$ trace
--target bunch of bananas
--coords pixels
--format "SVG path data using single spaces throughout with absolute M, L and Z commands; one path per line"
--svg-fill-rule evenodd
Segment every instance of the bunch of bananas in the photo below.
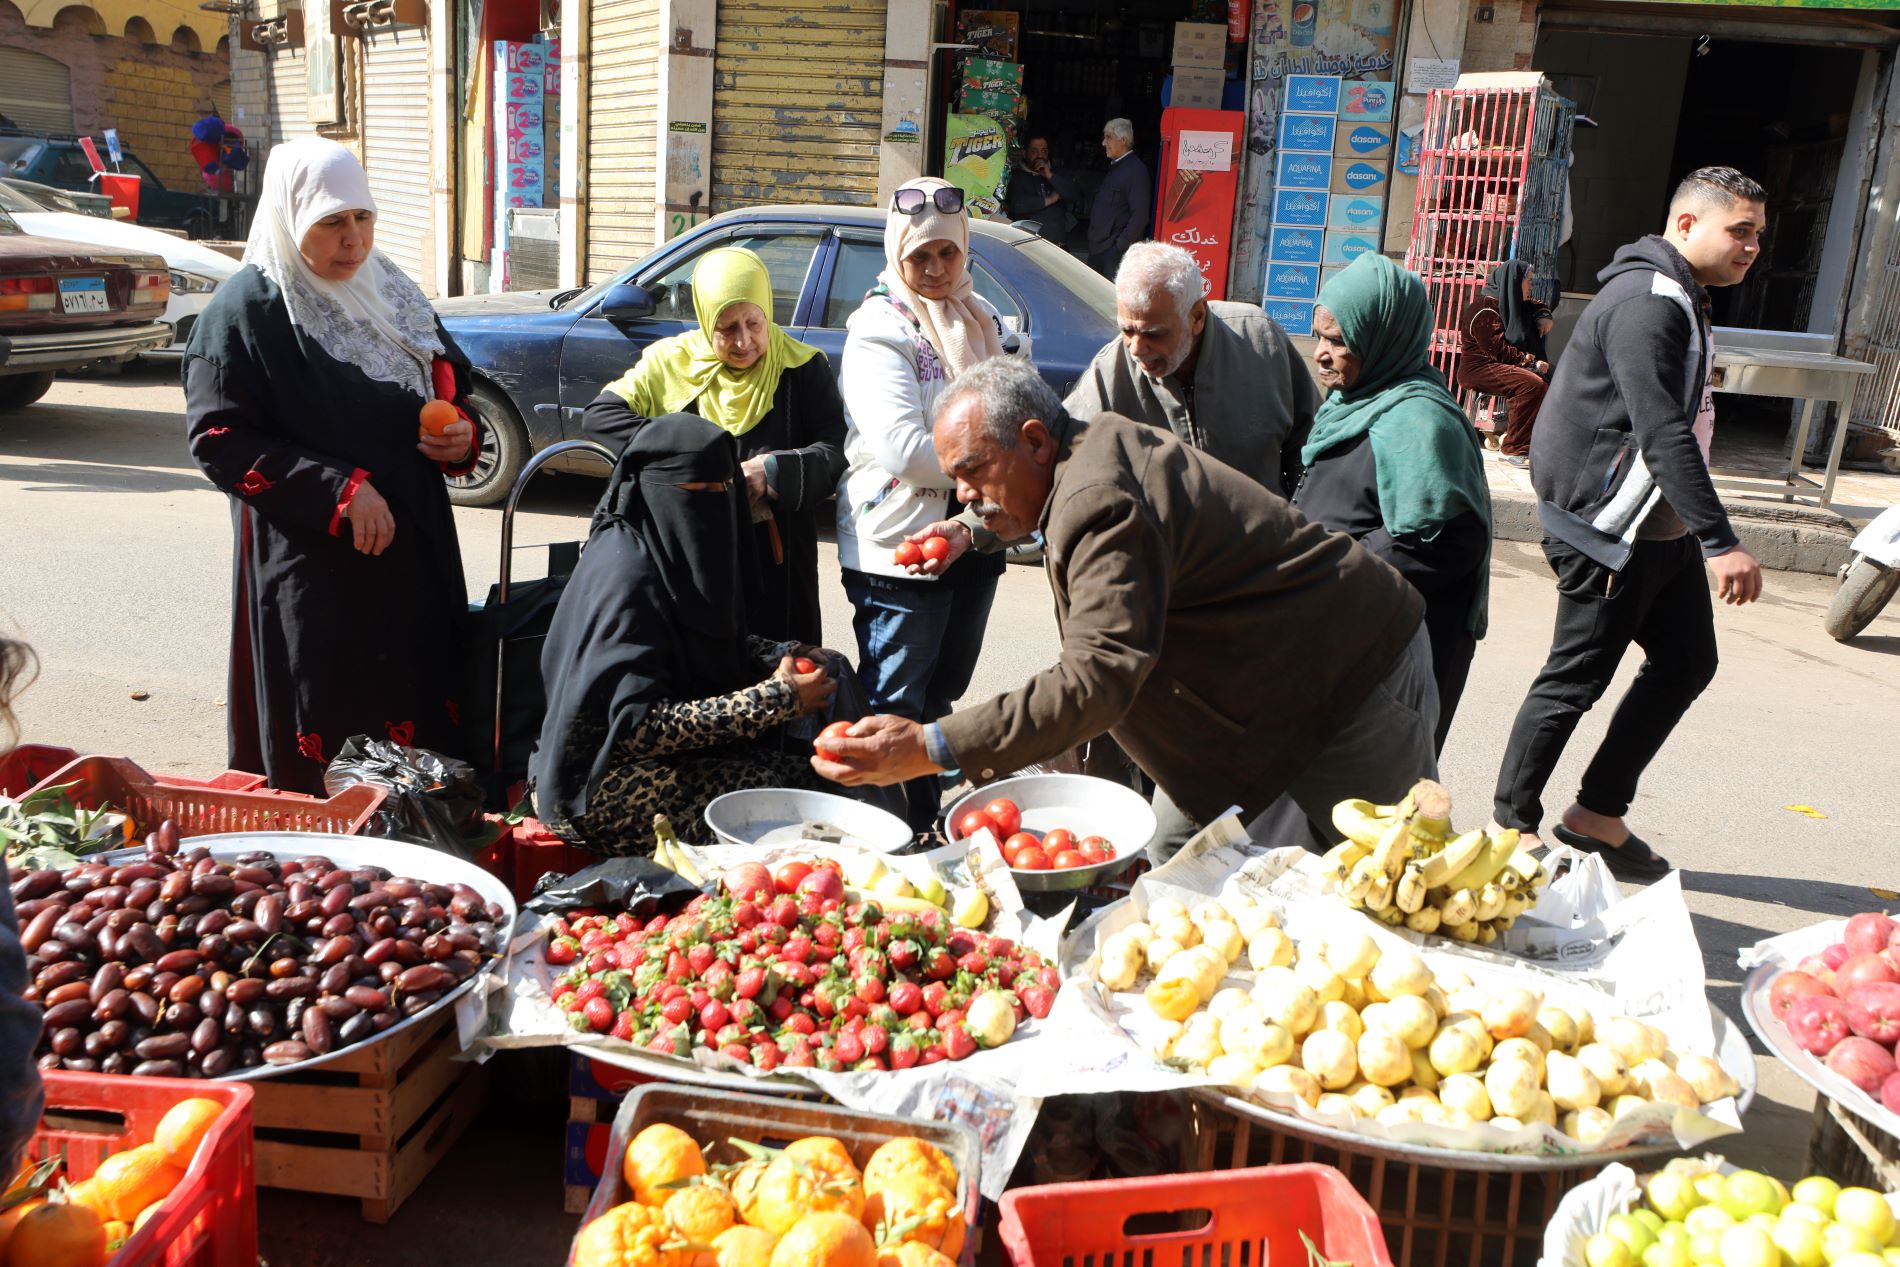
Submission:
M 1421 779 L 1398 805 L 1383 806 L 1357 799 L 1342 800 L 1332 811 L 1333 824 L 1345 839 L 1322 857 L 1329 884 L 1348 905 L 1367 911 L 1389 925 L 1406 927 L 1418 933 L 1445 935 L 1462 942 L 1490 945 L 1526 910 L 1533 906 L 1549 877 L 1540 861 L 1518 847 L 1519 832 L 1507 829 L 1494 838 L 1481 829 L 1456 835 L 1450 822 L 1450 794 L 1436 782 Z

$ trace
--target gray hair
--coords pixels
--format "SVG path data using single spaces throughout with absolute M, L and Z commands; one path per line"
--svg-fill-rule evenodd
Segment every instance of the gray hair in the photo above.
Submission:
M 1165 290 L 1173 299 L 1179 316 L 1186 318 L 1196 303 L 1205 297 L 1207 289 L 1206 281 L 1193 255 L 1180 247 L 1146 240 L 1129 247 L 1117 271 L 1115 285 L 1118 297 L 1136 306 L 1146 307 L 1151 304 L 1157 292 Z
M 1105 134 L 1112 135 L 1123 141 L 1132 145 L 1134 137 L 1134 132 L 1131 122 L 1125 118 L 1116 118 L 1108 121 L 1104 127 Z
M 972 395 L 982 404 L 982 429 L 1000 448 L 1009 449 L 1017 445 L 1020 427 L 1029 419 L 1038 419 L 1053 427 L 1064 414 L 1063 402 L 1030 361 L 1008 355 L 988 358 L 952 379 L 934 403 L 930 414 L 933 428 L 951 406 Z

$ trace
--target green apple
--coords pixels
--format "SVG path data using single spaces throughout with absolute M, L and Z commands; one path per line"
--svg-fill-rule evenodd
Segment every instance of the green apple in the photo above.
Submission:
M 1629 1248 L 1622 1240 L 1606 1232 L 1591 1236 L 1585 1244 L 1584 1256 L 1588 1267 L 1633 1267 L 1636 1261 Z
M 1709 1232 L 1691 1236 L 1688 1252 L 1692 1262 L 1700 1267 L 1716 1267 L 1722 1263 L 1720 1232 Z
M 1646 1194 L 1650 1205 L 1664 1220 L 1682 1222 L 1690 1211 L 1703 1203 L 1690 1178 L 1676 1172 L 1665 1170 L 1653 1176 L 1647 1185 Z
M 1728 1228 L 1720 1236 L 1720 1251 L 1723 1267 L 1781 1267 L 1780 1252 L 1769 1233 L 1756 1226 L 1742 1224 Z
M 1724 1177 L 1720 1173 L 1708 1172 L 1696 1176 L 1692 1182 L 1702 1202 L 1709 1204 L 1720 1204 L 1724 1196 L 1726 1188 Z
M 1890 1248 L 1882 1250 L 1882 1257 L 1890 1267 L 1900 1267 L 1900 1249 Z
M 1737 1170 L 1724 1178 L 1720 1205 L 1738 1221 L 1743 1221 L 1753 1214 L 1778 1212 L 1783 1203 L 1771 1180 L 1764 1173 L 1748 1170 Z
M 1657 1234 L 1658 1242 L 1665 1244 L 1679 1244 L 1686 1247 L 1690 1239 L 1690 1234 L 1684 1224 L 1678 1221 L 1672 1221 L 1664 1224 Z
M 1784 1207 L 1779 1217 L 1780 1222 L 1798 1221 L 1810 1224 L 1819 1230 L 1832 1221 L 1828 1213 L 1814 1206 L 1795 1201 Z
M 1720 1207 L 1712 1205 L 1703 1205 L 1691 1211 L 1685 1223 L 1692 1236 L 1708 1233 L 1718 1234 L 1737 1223 L 1733 1217 Z
M 1824 1256 L 1829 1264 L 1837 1264 L 1840 1260 L 1853 1254 L 1862 1253 L 1877 1254 L 1881 1247 L 1875 1239 L 1862 1229 L 1834 1221 L 1823 1228 L 1823 1240 Z
M 1886 1267 L 1886 1261 L 1881 1253 L 1855 1253 L 1846 1256 L 1838 1261 L 1837 1267 Z
M 1841 1190 L 1840 1184 L 1823 1176 L 1811 1176 L 1798 1181 L 1791 1192 L 1795 1202 L 1818 1209 L 1831 1216 L 1836 1198 Z
M 1759 1228 L 1772 1236 L 1775 1229 L 1778 1225 L 1778 1221 L 1775 1215 L 1766 1213 L 1756 1213 L 1748 1216 L 1743 1222 L 1747 1225 Z
M 1783 1255 L 1790 1267 L 1824 1267 L 1826 1260 L 1823 1246 L 1821 1226 L 1801 1218 L 1784 1218 L 1778 1222 L 1772 1235 L 1776 1245 Z
M 1665 1220 L 1654 1211 L 1646 1207 L 1640 1207 L 1631 1213 L 1635 1218 L 1643 1223 L 1654 1234 L 1659 1233 L 1665 1225 Z
M 1633 1257 L 1640 1258 L 1644 1251 L 1657 1241 L 1654 1232 L 1640 1220 L 1629 1214 L 1616 1214 L 1607 1221 L 1605 1231 L 1621 1240 L 1629 1249 Z
M 1693 1267 L 1693 1261 L 1689 1254 L 1686 1242 L 1669 1243 L 1659 1241 L 1645 1250 L 1641 1257 L 1642 1267 Z
M 1895 1217 L 1885 1195 L 1868 1188 L 1850 1187 L 1841 1190 L 1835 1200 L 1833 1214 L 1836 1222 L 1863 1230 L 1883 1247 L 1895 1230 Z

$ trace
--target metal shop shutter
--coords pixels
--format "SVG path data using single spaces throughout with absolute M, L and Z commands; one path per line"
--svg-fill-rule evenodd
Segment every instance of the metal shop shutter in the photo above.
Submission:
M 715 213 L 754 204 L 821 202 L 871 206 L 877 195 L 887 0 L 719 0 L 716 26 L 712 200 Z
M 315 135 L 315 130 L 306 122 L 307 63 L 302 49 L 281 47 L 268 54 L 265 82 L 267 97 L 264 135 L 261 145 L 253 124 L 247 120 L 244 124 L 254 163 L 260 172 L 269 148 L 277 142 L 295 137 Z
M 425 30 L 411 27 L 373 31 L 367 36 L 363 109 L 365 168 L 377 207 L 376 246 L 417 281 L 427 295 L 436 294 L 432 231 L 430 124 L 431 118 L 429 49 Z
M 592 9 L 587 128 L 586 275 L 591 282 L 603 279 L 637 261 L 654 246 L 655 228 L 659 26 L 660 0 L 599 0 Z
M 69 135 L 75 131 L 71 97 L 70 73 L 67 66 L 53 58 L 33 51 L 14 48 L 0 48 L 0 113 L 9 117 L 22 128 Z

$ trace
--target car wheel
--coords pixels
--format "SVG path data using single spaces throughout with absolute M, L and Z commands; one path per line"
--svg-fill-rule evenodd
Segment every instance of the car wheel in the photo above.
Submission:
M 9 410 L 23 408 L 37 401 L 46 394 L 54 380 L 54 374 L 49 372 L 0 376 L 0 409 Z
M 477 507 L 498 505 L 505 501 L 529 455 L 530 447 L 526 430 L 511 404 L 497 391 L 485 385 L 476 385 L 467 397 L 478 431 L 480 451 L 475 468 L 465 476 L 451 477 L 447 480 L 450 500 L 455 505 Z

